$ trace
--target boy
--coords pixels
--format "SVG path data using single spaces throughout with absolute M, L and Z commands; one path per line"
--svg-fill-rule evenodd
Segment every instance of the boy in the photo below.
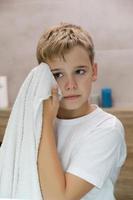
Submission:
M 126 154 L 126 150 L 123 127 L 120 121 L 114 116 L 105 112 L 96 105 L 92 105 L 89 99 L 91 91 L 92 84 L 97 78 L 97 66 L 94 60 L 94 46 L 90 34 L 80 27 L 72 24 L 62 23 L 45 32 L 38 43 L 37 52 L 37 58 L 39 63 L 43 62 L 48 64 L 53 74 L 62 93 L 62 98 L 59 102 L 58 92 L 58 88 L 52 88 L 52 94 L 50 98 L 44 101 L 43 107 L 45 111 L 45 115 L 43 115 L 43 123 L 38 155 L 38 171 L 42 196 L 47 200 L 105 200 L 114 200 L 114 185 L 119 173 L 119 171 L 125 160 Z

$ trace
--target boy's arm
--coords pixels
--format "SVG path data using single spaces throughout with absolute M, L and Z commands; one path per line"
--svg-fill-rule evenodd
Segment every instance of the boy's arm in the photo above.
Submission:
M 60 162 L 56 146 L 56 142 L 52 124 L 50 123 L 52 122 L 49 122 L 45 123 L 45 130 L 42 130 L 42 135 L 40 144 L 39 148 L 38 159 L 38 168 L 40 183 L 42 194 L 45 198 L 47 200 L 78 200 L 82 197 L 88 192 L 92 189 L 93 185 L 92 185 L 80 178 L 69 173 L 64 172 Z
M 59 103 L 57 94 L 57 90 L 54 89 L 52 92 L 52 97 L 45 101 L 43 107 L 45 111 L 45 114 L 43 118 L 43 124 L 40 143 L 39 145 L 38 158 L 37 162 L 38 166 L 38 171 L 40 183 L 41 191 L 42 189 L 42 194 L 45 198 L 47 200 L 78 200 L 82 197 L 93 188 L 93 185 L 87 182 L 80 178 L 69 173 L 65 173 L 63 170 L 59 157 L 56 146 L 56 142 L 55 138 L 54 127 L 55 118 L 57 114 Z
M 45 122 L 45 130 L 42 130 L 42 135 L 39 148 L 38 159 L 38 168 L 39 172 L 40 184 L 43 196 L 44 195 L 46 199 L 47 200 L 56 200 L 56 198 L 60 200 L 61 199 L 63 200 L 62 195 L 64 194 L 65 190 L 65 175 L 59 160 L 56 148 L 56 145 L 55 136 L 53 132 L 53 127 L 49 121 L 47 124 Z

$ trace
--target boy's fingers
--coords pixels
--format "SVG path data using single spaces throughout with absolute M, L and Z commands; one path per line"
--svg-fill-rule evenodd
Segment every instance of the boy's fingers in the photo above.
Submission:
M 57 100 L 58 98 L 58 89 L 59 88 L 56 87 L 52 88 L 52 96 L 53 100 Z
M 58 88 L 54 87 L 53 89 L 52 87 L 52 95 L 57 95 L 58 93 Z

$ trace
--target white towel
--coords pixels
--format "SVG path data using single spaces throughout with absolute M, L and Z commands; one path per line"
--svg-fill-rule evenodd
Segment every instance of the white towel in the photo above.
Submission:
M 37 168 L 37 160 L 38 148 L 40 140 L 41 133 L 42 119 L 42 105 L 43 100 L 48 98 L 51 94 L 51 87 L 57 84 L 47 64 L 41 63 L 40 65 L 34 68 L 31 71 L 24 82 L 19 92 L 13 107 L 8 123 L 5 133 L 2 145 L 0 149 L 0 198 L 10 198 L 38 200 L 42 200 L 41 190 L 40 189 L 38 173 Z

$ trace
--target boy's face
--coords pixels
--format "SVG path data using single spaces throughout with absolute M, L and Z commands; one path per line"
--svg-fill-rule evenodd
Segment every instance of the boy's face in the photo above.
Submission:
M 56 58 L 51 61 L 48 61 L 48 65 L 49 65 L 54 76 L 60 88 L 63 95 L 63 97 L 61 101 L 60 102 L 60 109 L 67 110 L 77 110 L 81 112 L 82 114 L 82 110 L 88 109 L 88 105 L 89 103 L 88 99 L 90 95 L 92 85 L 92 81 L 95 81 L 97 77 L 97 68 L 96 64 L 93 64 L 93 67 L 90 61 L 89 56 L 86 50 L 79 46 L 75 47 L 68 52 L 70 53 L 65 54 L 65 60 L 62 59 L 64 58 Z

